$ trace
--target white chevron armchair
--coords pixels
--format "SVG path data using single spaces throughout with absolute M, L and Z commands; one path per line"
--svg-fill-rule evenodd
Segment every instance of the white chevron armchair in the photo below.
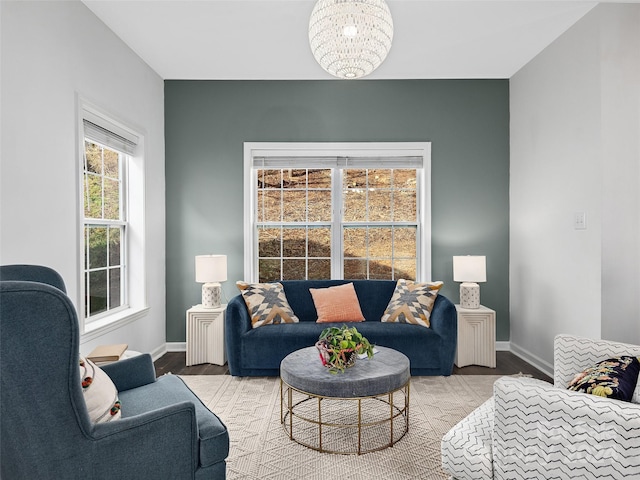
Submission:
M 576 374 L 602 360 L 621 355 L 640 355 L 640 346 L 604 341 L 598 341 L 567 335 L 557 335 L 554 344 L 554 385 L 536 379 L 521 377 L 503 377 L 494 384 L 494 396 L 451 429 L 442 439 L 442 467 L 456 480 L 515 479 L 640 479 L 640 388 L 636 387 L 633 403 L 625 402 L 567 390 L 567 386 Z

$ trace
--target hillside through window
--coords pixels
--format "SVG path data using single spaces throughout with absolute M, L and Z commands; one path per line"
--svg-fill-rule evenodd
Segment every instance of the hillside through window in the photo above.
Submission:
M 428 149 L 422 144 L 280 144 L 272 149 L 270 144 L 249 144 L 248 173 L 249 204 L 244 213 L 250 217 L 245 223 L 249 229 L 251 257 L 248 267 L 252 280 L 263 282 L 300 279 L 419 279 L 430 274 L 429 209 L 427 181 L 429 164 Z

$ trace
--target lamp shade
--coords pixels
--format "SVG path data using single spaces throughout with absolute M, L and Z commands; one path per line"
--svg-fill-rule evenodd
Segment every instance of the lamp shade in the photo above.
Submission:
M 457 282 L 486 282 L 486 256 L 472 256 L 453 256 L 453 280 Z
M 195 257 L 195 270 L 196 282 L 201 283 L 208 283 L 223 282 L 227 280 L 227 255 L 199 255 Z

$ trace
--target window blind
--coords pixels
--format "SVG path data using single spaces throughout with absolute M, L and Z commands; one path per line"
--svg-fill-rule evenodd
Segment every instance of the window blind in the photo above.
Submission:
M 84 111 L 83 116 L 84 136 L 87 139 L 114 150 L 130 155 L 134 155 L 139 140 L 137 136 L 117 125 L 88 111 Z
M 423 156 L 393 156 L 385 157 L 379 156 L 375 157 L 369 156 L 347 157 L 282 157 L 272 156 L 266 157 L 262 156 L 253 158 L 253 164 L 254 168 L 268 169 L 293 168 L 308 168 L 315 169 L 334 168 L 345 169 L 352 168 L 356 169 L 389 168 L 399 169 L 406 168 L 423 168 Z

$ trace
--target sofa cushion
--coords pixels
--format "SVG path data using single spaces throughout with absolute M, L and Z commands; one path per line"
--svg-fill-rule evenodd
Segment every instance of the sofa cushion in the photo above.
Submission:
M 229 439 L 227 429 L 218 417 L 208 409 L 177 375 L 165 375 L 158 378 L 156 382 L 137 388 L 120 392 L 123 403 L 127 407 L 123 413 L 123 418 L 134 416 L 185 401 L 189 401 L 195 405 L 196 420 L 198 428 L 200 465 L 205 467 L 225 460 L 229 452 Z
M 627 401 L 631 401 L 637 384 L 640 371 L 640 362 L 636 356 L 622 356 L 604 360 L 576 375 L 569 385 L 568 389 L 604 397 Z
M 397 323 L 409 323 L 426 327 L 430 327 L 430 317 L 438 292 L 443 287 L 443 282 L 418 283 L 401 279 L 397 283 L 395 290 L 381 319 L 382 322 Z
M 357 295 L 355 291 L 353 283 L 346 284 L 323 288 L 310 288 L 310 290 L 316 310 L 318 314 L 317 323 L 339 322 L 360 322 L 365 320 L 361 310 Z
M 250 284 L 240 281 L 236 283 L 248 308 L 253 329 L 264 325 L 286 323 L 296 323 L 299 321 L 293 312 L 288 302 L 281 283 L 264 283 Z
M 118 392 L 113 382 L 110 378 L 103 370 L 87 359 L 80 357 L 79 362 L 79 373 L 81 381 L 83 395 L 89 416 L 90 420 L 95 423 L 102 423 L 121 418 L 121 402 L 118 396 Z

